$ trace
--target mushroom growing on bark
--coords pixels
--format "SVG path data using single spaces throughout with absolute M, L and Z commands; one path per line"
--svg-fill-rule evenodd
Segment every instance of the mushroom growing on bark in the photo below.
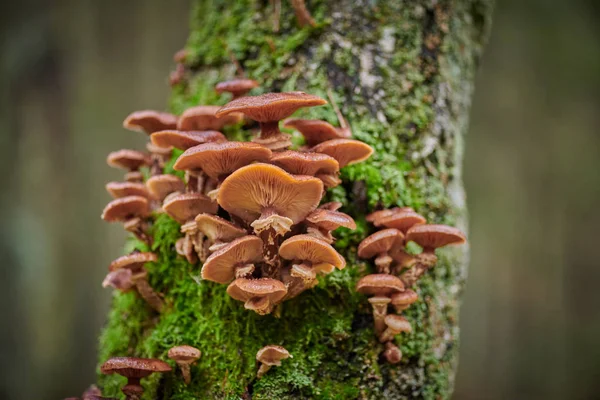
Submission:
M 204 234 L 208 240 L 206 242 L 204 247 L 211 252 L 217 251 L 228 243 L 237 238 L 244 236 L 247 232 L 233 223 L 215 215 L 205 214 L 200 214 L 195 219 L 198 230 Z
M 383 226 L 387 228 L 392 228 L 397 229 L 404 234 L 411 228 L 414 226 L 421 225 L 426 223 L 426 219 L 422 216 L 411 209 L 406 209 L 402 210 L 399 210 L 389 215 L 378 218 L 374 221 L 374 226 Z
M 404 237 L 401 231 L 394 229 L 384 229 L 373 234 L 364 239 L 359 245 L 358 250 L 358 257 L 365 259 L 369 259 L 375 257 L 375 263 L 378 273 L 386 274 L 390 274 L 390 266 L 393 260 L 389 253 L 394 247 L 402 246 Z
M 172 347 L 168 352 L 168 356 L 170 359 L 175 361 L 180 368 L 182 373 L 183 378 L 185 383 L 189 385 L 191 381 L 191 373 L 190 368 L 192 364 L 200 358 L 201 354 L 200 350 L 194 347 L 186 345 Z
M 360 293 L 374 296 L 369 300 L 373 308 L 374 328 L 376 334 L 378 335 L 386 328 L 385 321 L 387 311 L 387 307 L 391 300 L 391 296 L 396 293 L 404 291 L 404 284 L 398 277 L 387 274 L 370 274 L 360 279 L 357 284 L 356 290 Z
M 109 271 L 114 272 L 123 269 L 129 269 L 131 272 L 131 279 L 141 297 L 148 303 L 148 305 L 158 312 L 161 312 L 164 307 L 164 303 L 160 296 L 152 289 L 147 279 L 147 272 L 144 267 L 145 263 L 158 261 L 156 254 L 149 252 L 134 252 L 116 259 L 109 265 Z
M 289 119 L 284 122 L 284 127 L 289 128 L 294 128 L 302 134 L 306 141 L 306 145 L 311 147 L 323 142 L 334 139 L 349 138 L 352 136 L 350 129 L 348 128 L 335 127 L 328 122 L 320 120 L 298 119 Z
M 111 152 L 107 157 L 107 164 L 114 168 L 119 168 L 127 170 L 128 172 L 125 177 L 128 182 L 143 182 L 143 177 L 139 170 L 142 167 L 151 165 L 151 159 L 148 154 L 139 151 L 126 149 Z
M 126 396 L 126 400 L 140 400 L 144 391 L 140 383 L 141 379 L 148 376 L 153 373 L 157 372 L 162 373 L 172 371 L 171 367 L 165 362 L 160 360 L 154 359 L 127 357 L 113 357 L 103 363 L 100 369 L 102 374 L 111 374 L 116 373 L 128 379 L 127 385 L 122 387 L 122 391 Z
M 270 163 L 280 167 L 292 174 L 314 176 L 322 180 L 325 188 L 331 188 L 339 185 L 342 181 L 338 178 L 339 170 L 339 164 L 334 158 L 325 154 L 291 151 L 286 151 L 274 153 L 270 159 Z
M 261 363 L 259 369 L 257 373 L 257 378 L 260 379 L 273 366 L 280 366 L 282 360 L 293 356 L 283 347 L 275 345 L 267 345 L 259 350 L 256 355 L 256 360 Z
M 385 349 L 383 353 L 383 355 L 387 362 L 391 364 L 396 364 L 400 362 L 402 358 L 402 354 L 401 350 L 390 341 L 389 341 L 385 343 Z
M 102 283 L 102 287 L 106 288 L 110 286 L 124 293 L 128 292 L 136 286 L 132 279 L 132 274 L 131 270 L 127 269 L 119 269 L 108 273 Z
M 238 98 L 244 96 L 253 89 L 259 87 L 259 83 L 257 81 L 249 79 L 234 79 L 218 83 L 215 87 L 215 89 L 218 94 L 227 93 L 231 93 L 233 100 Z
M 308 234 L 324 240 L 329 243 L 333 243 L 335 239 L 331 233 L 334 230 L 340 227 L 344 227 L 352 230 L 356 229 L 356 223 L 350 216 L 344 213 L 333 210 L 318 208 L 312 212 L 306 217 L 305 222 Z
M 338 161 L 340 168 L 353 164 L 361 162 L 369 158 L 374 150 L 367 144 L 357 140 L 349 139 L 333 139 L 321 143 L 313 147 L 310 151 L 326 154 L 334 158 Z
M 372 223 L 376 226 L 380 226 L 379 220 L 385 217 L 393 215 L 393 214 L 405 211 L 415 211 L 410 207 L 396 207 L 392 208 L 379 210 L 372 212 L 366 216 L 365 220 Z
M 418 300 L 418 296 L 416 292 L 410 289 L 406 289 L 405 291 L 396 293 L 391 296 L 391 303 L 394 307 L 397 313 L 400 313 L 405 310 L 414 303 Z
M 179 177 L 169 174 L 160 174 L 162 175 L 151 176 L 146 182 L 146 187 L 153 198 L 162 203 L 167 196 L 173 193 L 182 193 L 185 189 L 185 184 Z
M 271 313 L 274 307 L 282 301 L 287 292 L 286 286 L 281 282 L 275 279 L 266 278 L 254 279 L 238 278 L 231 283 L 227 289 L 227 293 L 235 300 L 243 301 L 246 309 L 254 311 L 260 315 L 265 315 Z
M 255 236 L 249 235 L 238 238 L 211 254 L 203 265 L 201 272 L 201 278 L 223 284 L 231 281 L 236 278 L 246 278 L 251 276 L 255 269 L 255 264 L 262 262 L 263 258 L 263 245 L 261 239 Z
M 171 129 L 175 129 L 177 125 L 178 117 L 175 115 L 169 113 L 150 110 L 143 110 L 134 112 L 127 116 L 123 123 L 123 127 L 129 130 L 141 132 L 145 133 L 149 135 L 158 131 Z
M 102 219 L 108 222 L 122 222 L 126 230 L 133 233 L 139 239 L 149 244 L 153 242 L 146 232 L 148 227 L 144 219 L 150 214 L 149 202 L 145 197 L 137 196 L 127 196 L 113 200 L 107 204 L 102 213 Z
M 398 315 L 394 314 L 390 314 L 385 317 L 385 321 L 386 328 L 384 332 L 379 336 L 379 342 L 384 343 L 392 340 L 394 336 L 402 332 L 411 332 L 412 328 L 410 324 L 405 317 Z
M 317 96 L 310 95 L 303 92 L 287 92 L 283 93 L 268 93 L 258 96 L 252 96 L 242 97 L 231 101 L 221 108 L 217 113 L 218 118 L 233 114 L 242 113 L 251 119 L 259 122 L 261 130 L 260 136 L 252 141 L 264 145 L 272 150 L 283 150 L 291 145 L 290 136 L 282 133 L 279 128 L 279 121 L 288 117 L 300 108 L 317 106 L 327 104 L 325 100 Z
M 155 146 L 167 148 L 172 147 L 183 150 L 202 144 L 212 142 L 223 142 L 227 140 L 225 136 L 221 132 L 213 130 L 201 131 L 188 131 L 166 130 L 153 133 L 150 137 L 152 142 Z
M 146 187 L 143 183 L 135 182 L 108 182 L 105 187 L 108 193 L 115 199 L 130 196 L 139 196 L 147 198 L 151 196 Z
M 235 125 L 243 121 L 243 115 L 239 113 L 233 113 L 224 118 L 220 114 L 218 119 L 216 115 L 220 108 L 219 106 L 202 105 L 186 109 L 180 117 L 177 126 L 177 130 L 188 131 L 201 131 L 212 130 L 221 131 L 226 126 L 231 125 Z

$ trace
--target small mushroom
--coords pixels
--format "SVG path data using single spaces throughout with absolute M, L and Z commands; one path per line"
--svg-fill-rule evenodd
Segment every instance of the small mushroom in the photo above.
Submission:
M 151 156 L 151 163 L 150 170 L 151 176 L 159 175 L 163 174 L 165 165 L 171 157 L 173 148 L 171 147 L 163 147 L 157 146 L 150 142 L 146 143 L 146 149 L 150 152 Z
M 147 228 L 145 220 L 150 211 L 148 200 L 144 197 L 138 196 L 127 196 L 113 200 L 107 204 L 102 213 L 102 219 L 108 222 L 123 222 L 126 230 L 133 233 L 139 239 L 149 244 L 153 242 L 146 232 Z
M 132 273 L 130 269 L 119 269 L 108 273 L 102 283 L 102 287 L 105 288 L 110 286 L 124 293 L 128 292 L 136 286 L 132 280 Z
M 234 113 L 224 118 L 216 115 L 220 108 L 219 106 L 214 106 L 202 105 L 186 109 L 180 117 L 177 126 L 177 130 L 188 131 L 199 131 L 212 130 L 221 131 L 225 126 L 238 124 L 243 121 L 243 116 L 239 113 Z
M 374 225 L 377 226 L 383 226 L 387 228 L 392 228 L 397 229 L 403 233 L 406 234 L 407 231 L 414 226 L 421 225 L 426 223 L 426 219 L 422 216 L 411 209 L 405 209 L 394 212 L 390 215 L 380 217 L 376 219 Z
M 385 319 L 387 312 L 387 306 L 391 301 L 390 297 L 395 293 L 404 291 L 404 284 L 398 277 L 387 274 L 370 274 L 360 279 L 357 284 L 356 289 L 359 293 L 370 295 L 379 299 L 370 301 L 373 308 L 374 328 L 376 334 L 379 335 L 385 328 Z M 386 297 L 389 301 L 382 299 Z
M 280 366 L 283 359 L 286 359 L 293 356 L 283 347 L 275 345 L 267 345 L 262 348 L 257 352 L 256 356 L 256 360 L 261 363 L 259 369 L 257 373 L 257 379 L 259 379 L 267 373 L 272 366 Z
M 100 390 L 96 385 L 92 384 L 85 391 L 82 395 L 82 400 L 92 400 L 96 399 L 101 398 L 102 394 Z
M 311 150 L 318 153 L 324 153 L 334 158 L 338 161 L 340 168 L 342 168 L 348 165 L 355 164 L 364 161 L 370 157 L 374 150 L 368 145 L 360 141 L 351 139 L 333 139 L 321 143 L 313 147 Z
M 330 202 L 321 204 L 318 208 L 321 209 L 333 211 L 336 211 L 340 209 L 343 205 L 341 202 L 335 201 L 334 202 Z
M 393 207 L 395 208 L 384 209 L 375 211 L 367 215 L 365 219 L 367 221 L 375 224 L 375 226 L 380 226 L 377 224 L 380 219 L 400 212 L 407 211 L 415 211 L 410 207 Z
M 127 116 L 123 123 L 123 127 L 129 130 L 143 132 L 149 135 L 154 132 L 176 128 L 178 117 L 169 113 L 151 110 L 135 111 Z
M 169 174 L 163 174 L 150 177 L 146 182 L 147 189 L 153 198 L 162 203 L 169 194 L 176 193 L 182 193 L 185 189 L 185 184 L 179 177 Z
M 334 158 L 325 154 L 291 151 L 285 151 L 276 153 L 271 156 L 270 163 L 280 167 L 291 174 L 314 176 L 322 180 L 325 188 L 331 188 L 339 185 L 342 181 L 338 178 L 339 170 L 339 164 Z
M 320 120 L 298 119 L 289 119 L 284 122 L 284 127 L 289 128 L 293 128 L 300 132 L 305 137 L 306 145 L 311 147 L 323 142 L 334 139 L 349 138 L 352 136 L 350 129 L 348 128 L 335 127 L 328 122 Z
M 146 187 L 143 183 L 135 182 L 108 182 L 105 187 L 108 193 L 115 199 L 130 196 L 139 196 L 147 198 L 150 197 L 150 193 L 148 191 Z
M 404 246 L 396 246 L 390 250 L 389 254 L 393 261 L 393 274 L 399 274 L 404 268 L 410 268 L 417 262 L 417 258 L 410 254 L 406 252 Z
M 208 239 L 207 243 L 209 251 L 213 252 L 221 248 L 228 243 L 235 239 L 246 235 L 246 231 L 231 222 L 228 221 L 215 215 L 205 214 L 200 214 L 195 219 L 198 230 L 204 234 Z
M 109 266 L 109 271 L 114 272 L 123 269 L 129 269 L 131 272 L 131 279 L 141 297 L 147 302 L 149 306 L 159 312 L 161 312 L 164 307 L 164 302 L 156 292 L 151 287 L 147 280 L 147 272 L 144 267 L 144 264 L 150 262 L 155 262 L 157 258 L 156 254 L 149 252 L 135 252 L 115 259 Z
M 391 364 L 396 364 L 400 362 L 402 358 L 402 354 L 401 350 L 390 341 L 389 341 L 385 343 L 385 349 L 383 353 L 383 355 L 387 362 Z
M 116 373 L 127 378 L 128 381 L 126 385 L 122 387 L 122 391 L 126 396 L 126 400 L 140 400 L 144 390 L 139 381 L 149 375 L 156 372 L 162 373 L 172 371 L 171 367 L 163 361 L 154 359 L 127 357 L 113 357 L 103 363 L 100 369 L 101 373 L 106 375 Z
M 255 264 L 262 262 L 263 258 L 263 244 L 259 237 L 248 235 L 236 239 L 221 248 L 208 257 L 202 268 L 201 273 L 202 278 L 208 280 L 223 284 L 231 281 L 236 278 L 243 278 L 250 277 L 255 269 Z
M 358 257 L 365 259 L 369 259 L 375 257 L 375 263 L 378 273 L 389 274 L 390 272 L 390 266 L 393 260 L 389 253 L 394 247 L 401 246 L 404 236 L 401 231 L 394 229 L 384 229 L 373 234 L 364 239 L 359 245 L 358 250 Z
M 176 346 L 169 349 L 168 354 L 169 359 L 174 360 L 181 369 L 182 375 L 186 384 L 189 385 L 191 381 L 191 373 L 190 368 L 192 364 L 200 358 L 201 354 L 200 350 L 194 347 L 186 345 L 182 345 L 180 346 Z
M 150 137 L 152 143 L 156 146 L 166 148 L 173 147 L 181 150 L 185 150 L 198 145 L 211 142 L 223 142 L 227 140 L 225 136 L 221 132 L 213 130 L 201 131 L 188 131 L 166 130 L 153 133 Z
M 384 343 L 392 340 L 394 336 L 402 332 L 411 332 L 412 328 L 410 324 L 406 318 L 402 316 L 394 314 L 390 314 L 385 317 L 385 324 L 387 328 L 385 330 L 379 337 L 379 342 Z
M 257 81 L 249 79 L 235 79 L 231 80 L 218 83 L 215 87 L 215 89 L 218 94 L 226 93 L 231 93 L 233 100 L 238 98 L 244 96 L 253 89 L 259 87 L 259 83 Z
M 282 301 L 287 292 L 286 286 L 281 282 L 277 280 L 268 278 L 254 279 L 238 278 L 231 283 L 226 290 L 229 296 L 236 300 L 243 301 L 246 309 L 254 311 L 260 315 L 265 315 L 271 313 L 275 305 Z
M 352 230 L 356 229 L 356 222 L 348 215 L 338 211 L 328 209 L 321 206 L 312 212 L 306 217 L 305 222 L 307 226 L 307 233 L 318 238 L 322 239 L 331 244 L 335 240 L 331 233 L 334 230 L 340 227 L 344 227 Z
M 151 165 L 151 159 L 148 154 L 134 150 L 124 149 L 109 153 L 107 157 L 107 164 L 114 168 L 124 169 L 128 171 L 128 175 L 126 175 L 126 180 L 132 182 L 141 182 L 143 178 L 141 174 L 139 174 L 139 169 L 142 167 Z
M 406 289 L 405 291 L 396 293 L 391 296 L 391 303 L 395 308 L 397 313 L 400 313 L 405 310 L 411 305 L 418 300 L 418 296 L 416 292 L 410 289 Z
M 272 150 L 281 150 L 291 146 L 290 136 L 282 133 L 279 128 L 279 121 L 288 117 L 300 108 L 317 106 L 327 104 L 325 100 L 317 96 L 310 95 L 302 92 L 288 92 L 284 93 L 268 93 L 258 96 L 252 96 L 242 97 L 231 101 L 218 110 L 217 117 L 223 117 L 231 114 L 242 113 L 251 119 L 259 122 L 261 130 L 260 136 L 252 141 L 264 145 Z

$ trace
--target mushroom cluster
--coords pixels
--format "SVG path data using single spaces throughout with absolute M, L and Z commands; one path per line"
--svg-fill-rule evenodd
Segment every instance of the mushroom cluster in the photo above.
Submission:
M 404 332 L 411 332 L 412 328 L 408 320 L 400 314 L 418 299 L 418 295 L 412 288 L 421 276 L 437 263 L 435 249 L 449 245 L 466 243 L 465 235 L 458 229 L 443 225 L 426 224 L 426 219 L 409 207 L 395 208 L 376 211 L 368 215 L 366 219 L 380 229 L 363 240 L 358 246 L 358 257 L 365 259 L 373 259 L 377 273 L 365 276 L 357 282 L 356 290 L 360 293 L 368 295 L 372 308 L 374 323 L 374 330 L 380 342 L 385 344 L 384 358 L 391 363 L 401 362 L 402 354 L 400 350 L 392 341 L 395 335 Z M 412 254 L 405 249 L 408 242 L 414 242 L 422 248 L 422 253 Z M 390 305 L 395 309 L 396 314 L 387 314 Z

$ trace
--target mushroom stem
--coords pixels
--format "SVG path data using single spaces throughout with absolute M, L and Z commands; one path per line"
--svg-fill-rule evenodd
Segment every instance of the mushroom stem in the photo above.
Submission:
M 375 260 L 375 264 L 377 268 L 378 273 L 389 274 L 390 272 L 390 266 L 393 260 L 387 253 L 381 253 Z
M 144 242 L 150 246 L 152 245 L 153 239 L 146 233 L 146 229 L 147 225 L 141 218 L 137 217 L 133 217 L 128 220 L 124 223 L 124 227 L 126 231 L 133 233 L 140 241 Z
M 178 366 L 180 367 L 183 378 L 186 385 L 189 385 L 191 381 L 191 371 L 190 364 L 188 363 L 177 362 Z
M 385 318 L 387 314 L 388 305 L 391 301 L 390 297 L 380 296 L 370 297 L 369 301 L 371 304 L 373 309 L 374 329 L 375 334 L 379 336 L 386 328 Z
M 270 121 L 266 122 L 259 122 L 260 130 L 260 134 L 259 138 L 262 139 L 266 139 L 274 137 L 281 135 L 281 132 L 279 128 L 279 121 Z
M 433 250 L 429 251 L 425 251 L 416 257 L 418 260 L 415 265 L 404 272 L 400 277 L 403 282 L 407 288 L 412 287 L 419 279 L 423 275 L 432 267 L 437 263 L 437 258 L 433 252 Z
M 257 379 L 259 379 L 267 373 L 271 368 L 271 366 L 263 363 L 262 362 L 257 372 Z
M 141 385 L 139 378 L 128 378 L 128 383 L 122 387 L 122 391 L 126 396 L 126 400 L 140 400 L 144 391 L 143 387 Z
M 235 273 L 235 277 L 236 279 L 241 278 L 250 278 L 255 269 L 255 265 L 253 264 L 246 264 L 240 266 L 236 268 Z
M 127 182 L 136 183 L 143 183 L 143 177 L 142 173 L 136 170 L 135 171 L 131 171 L 125 174 L 125 179 Z
M 151 166 L 150 168 L 151 176 L 155 176 L 163 174 L 162 159 L 161 155 L 153 154 L 151 157 Z
M 164 307 L 164 302 L 156 292 L 152 288 L 147 280 L 145 271 L 141 273 L 131 277 L 136 286 L 137 290 L 140 295 L 148 304 L 152 308 L 158 312 L 161 313 Z
M 274 305 L 270 303 L 269 299 L 266 295 L 262 297 L 253 297 L 245 302 L 245 308 L 253 311 L 260 315 L 264 315 L 269 314 L 272 310 Z
M 192 170 L 188 170 L 186 173 L 186 191 L 189 193 L 202 193 L 206 178 L 203 172 L 199 170 L 197 171 Z

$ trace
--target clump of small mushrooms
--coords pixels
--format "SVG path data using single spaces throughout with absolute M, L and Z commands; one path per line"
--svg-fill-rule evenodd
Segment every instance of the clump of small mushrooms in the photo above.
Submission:
M 256 355 L 256 359 L 260 364 L 257 374 L 258 379 L 262 378 L 273 366 L 280 366 L 282 360 L 293 357 L 284 347 L 276 345 L 268 345 L 258 350 Z
M 380 342 L 386 346 L 382 356 L 391 364 L 401 362 L 402 354 L 400 350 L 393 342 L 394 336 L 403 332 L 412 332 L 412 327 L 408 320 L 400 314 L 418 300 L 418 295 L 412 288 L 421 276 L 437 263 L 435 249 L 448 245 L 465 243 L 466 239 L 461 231 L 450 226 L 426 224 L 426 219 L 409 207 L 397 208 L 376 211 L 368 215 L 366 219 L 380 229 L 363 240 L 358 246 L 358 257 L 365 259 L 373 259 L 377 273 L 365 276 L 357 282 L 356 291 L 370 296 L 368 300 L 373 310 L 374 330 Z M 412 254 L 407 251 L 406 244 L 411 241 L 423 248 L 420 254 Z M 391 305 L 397 313 L 388 314 L 388 309 Z

